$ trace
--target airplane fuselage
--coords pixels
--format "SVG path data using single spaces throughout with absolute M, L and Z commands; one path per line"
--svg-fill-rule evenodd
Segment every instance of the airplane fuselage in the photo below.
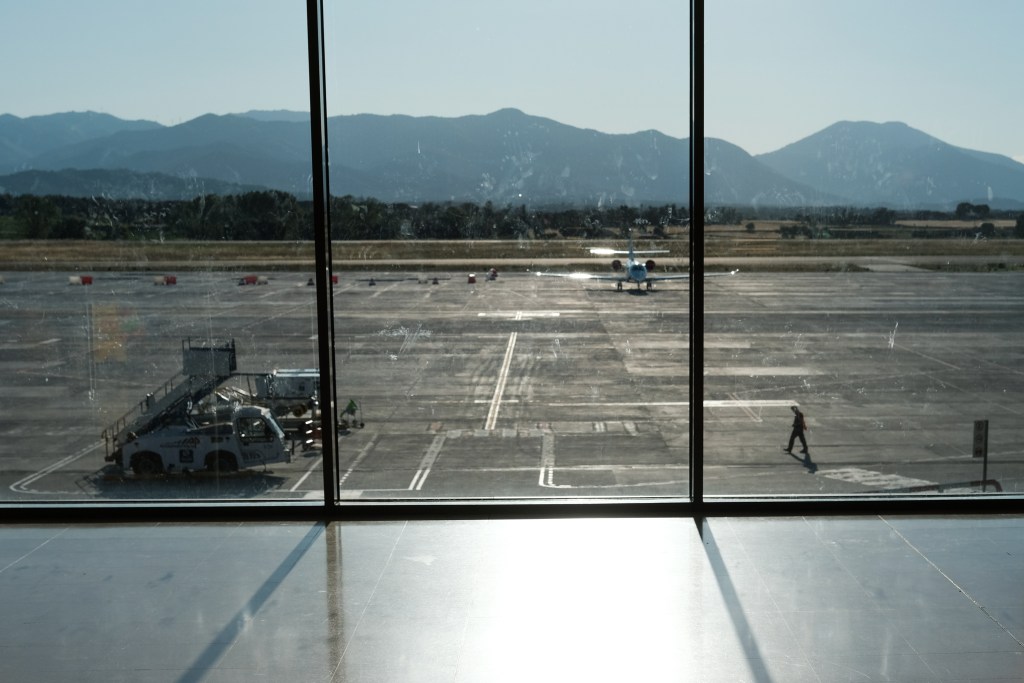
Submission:
M 617 284 L 617 289 L 621 290 L 623 281 L 636 283 L 638 291 L 642 283 L 646 283 L 648 290 L 652 289 L 652 283 L 648 278 L 648 266 L 645 262 L 638 261 L 631 257 L 627 259 L 621 278 Z
M 638 255 L 663 254 L 669 251 L 660 249 L 639 251 L 634 250 L 632 237 L 629 238 L 627 251 L 598 247 L 590 247 L 589 252 L 594 255 L 609 256 L 625 255 L 625 262 L 615 257 L 611 262 L 612 274 L 598 274 L 582 272 L 559 273 L 543 272 L 535 273 L 543 276 L 569 278 L 580 280 L 597 280 L 614 281 L 619 292 L 623 289 L 623 282 L 635 282 L 639 291 L 643 282 L 647 290 L 653 290 L 654 281 L 686 280 L 690 277 L 688 273 L 672 274 L 651 274 L 656 266 L 654 259 L 638 260 Z M 704 277 L 735 274 L 736 270 L 725 273 L 705 273 Z
M 630 262 L 627 267 L 628 279 L 639 284 L 645 280 L 647 276 L 647 269 L 643 263 L 634 262 Z

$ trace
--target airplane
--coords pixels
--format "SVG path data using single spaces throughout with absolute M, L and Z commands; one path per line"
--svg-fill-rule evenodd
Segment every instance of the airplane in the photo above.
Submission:
M 574 279 L 615 281 L 617 291 L 622 291 L 624 282 L 636 282 L 637 292 L 641 291 L 641 283 L 644 283 L 648 291 L 653 290 L 653 284 L 657 281 L 689 279 L 689 274 L 667 275 L 651 275 L 656 265 L 652 258 L 642 262 L 635 257 L 639 255 L 664 254 L 669 250 L 652 250 L 638 251 L 634 249 L 632 235 L 628 241 L 628 249 L 624 251 L 605 248 L 589 248 L 590 253 L 596 255 L 626 255 L 625 264 L 618 257 L 611 262 L 613 273 L 605 275 L 581 272 L 564 273 L 536 272 L 537 276 L 558 277 Z M 704 277 L 733 275 L 739 270 L 733 270 L 728 272 L 716 273 L 706 273 Z

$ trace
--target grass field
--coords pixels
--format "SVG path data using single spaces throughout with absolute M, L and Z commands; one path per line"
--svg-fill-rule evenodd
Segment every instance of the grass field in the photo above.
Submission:
M 183 270 L 239 270 L 243 269 L 290 270 L 312 269 L 314 262 L 314 245 L 310 242 L 119 242 L 57 241 L 0 241 L 0 270 L 119 271 L 159 270 L 172 267 Z M 609 257 L 594 258 L 586 249 L 591 246 L 623 248 L 623 242 L 608 240 L 588 241 L 570 239 L 526 241 L 392 241 L 337 242 L 332 245 L 334 264 L 346 268 L 380 268 L 382 261 L 392 268 L 428 269 L 434 261 L 439 268 L 458 264 L 503 265 L 509 269 L 530 267 L 535 261 L 558 260 L 562 265 L 604 263 Z M 1019 261 L 1024 255 L 1024 240 L 940 240 L 843 240 L 773 239 L 765 235 L 736 237 L 710 231 L 705 234 L 705 257 L 726 260 L 718 265 L 728 267 L 728 259 L 787 257 L 827 260 L 872 257 L 982 257 L 994 261 Z M 667 249 L 671 253 L 654 258 L 666 266 L 684 264 L 689 255 L 689 243 L 684 239 L 637 240 L 637 249 Z
M 312 242 L 168 242 L 162 243 L 75 241 L 0 241 L 0 269 L 73 270 L 82 267 L 103 270 L 140 270 L 171 265 L 186 269 L 267 267 L 272 268 L 312 268 L 314 261 L 314 246 Z M 426 261 L 471 261 L 484 263 L 503 261 L 527 262 L 549 259 L 590 259 L 589 246 L 624 246 L 611 241 L 584 242 L 577 240 L 513 241 L 379 241 L 335 242 L 332 246 L 332 259 L 349 267 L 365 262 L 368 266 L 385 261 L 400 266 L 404 261 L 419 266 Z M 686 257 L 689 245 L 683 240 L 662 240 L 655 242 L 637 242 L 638 247 L 669 249 L 674 257 Z

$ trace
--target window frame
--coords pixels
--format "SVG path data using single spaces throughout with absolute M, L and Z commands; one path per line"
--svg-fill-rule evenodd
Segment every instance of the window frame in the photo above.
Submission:
M 1024 497 L 944 495 L 922 497 L 900 496 L 705 496 L 703 482 L 703 374 L 691 369 L 704 367 L 703 343 L 689 345 L 689 496 L 674 498 L 556 499 L 522 500 L 460 499 L 369 501 L 342 501 L 338 493 L 338 438 L 323 440 L 324 501 L 272 502 L 74 503 L 7 504 L 0 506 L 5 523 L 38 523 L 213 522 L 423 520 L 591 517 L 692 517 L 700 530 L 704 518 L 740 516 L 786 516 L 1012 514 L 1024 511 Z M 323 0 L 306 0 L 314 219 L 316 309 L 323 434 L 337 434 L 337 396 L 335 387 L 334 318 L 329 203 L 329 150 L 327 124 Z M 703 71 L 703 32 L 704 0 L 690 0 L 690 169 L 703 168 L 704 148 L 692 142 L 704 138 L 701 83 Z M 690 231 L 690 340 L 703 340 L 704 244 L 702 222 L 693 222 Z M 691 215 L 703 215 L 704 174 L 691 172 L 689 192 Z

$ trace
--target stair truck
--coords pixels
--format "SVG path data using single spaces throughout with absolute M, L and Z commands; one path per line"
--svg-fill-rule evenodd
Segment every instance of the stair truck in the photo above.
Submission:
M 103 432 L 107 448 L 105 460 L 141 476 L 200 470 L 228 472 L 280 462 L 290 462 L 291 454 L 285 443 L 285 434 L 269 409 L 252 405 L 236 405 L 210 423 L 200 425 L 191 413 L 191 409 L 234 375 L 237 365 L 234 341 L 218 344 L 195 343 L 187 338 L 182 344 L 184 378 L 176 377 L 169 380 L 156 392 L 147 395 L 143 401 Z

